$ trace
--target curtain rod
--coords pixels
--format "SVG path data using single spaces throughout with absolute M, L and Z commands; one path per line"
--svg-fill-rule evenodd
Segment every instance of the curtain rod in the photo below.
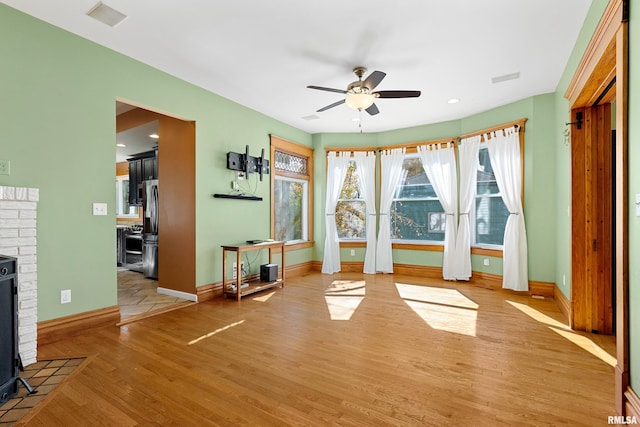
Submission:
M 442 145 L 450 143 L 455 143 L 457 138 L 445 138 L 443 139 L 434 140 L 419 142 L 414 142 L 389 146 L 378 147 L 376 151 L 381 151 L 395 149 L 400 148 L 417 149 L 418 146 L 431 145 Z
M 525 122 L 529 119 L 525 118 L 520 119 L 469 133 L 457 137 L 426 141 L 419 142 L 415 142 L 378 147 L 325 147 L 325 152 L 344 152 L 371 151 L 377 152 L 399 148 L 416 149 L 418 146 L 439 144 L 440 145 L 446 144 L 451 142 L 455 143 L 464 138 L 480 135 L 513 127 L 519 128 L 520 133 L 524 133 Z
M 488 128 L 476 131 L 459 136 L 460 139 L 481 135 L 492 132 L 503 130 L 515 126 L 520 128 L 520 132 L 524 132 L 525 123 L 527 120 L 527 118 L 524 118 L 517 120 L 498 125 Z
M 374 152 L 378 150 L 378 147 L 325 147 L 325 151 L 328 153 L 329 152 L 351 152 L 351 153 L 355 152 L 370 151 Z

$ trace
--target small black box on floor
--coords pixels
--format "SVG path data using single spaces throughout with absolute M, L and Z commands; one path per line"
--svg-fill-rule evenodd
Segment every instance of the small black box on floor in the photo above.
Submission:
M 272 282 L 277 280 L 278 274 L 278 264 L 262 264 L 260 270 L 260 280 L 263 282 Z

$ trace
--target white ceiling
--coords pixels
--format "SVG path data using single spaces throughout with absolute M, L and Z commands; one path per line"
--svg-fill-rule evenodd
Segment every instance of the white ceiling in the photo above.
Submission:
M 116 144 L 121 144 L 126 146 L 124 147 L 116 146 L 116 162 L 122 162 L 127 160 L 131 156 L 151 150 L 158 145 L 158 138 L 150 137 L 150 135 L 158 133 L 158 122 L 156 119 L 155 121 L 143 124 L 143 125 L 118 133 L 116 137 Z
M 105 4 L 127 15 L 125 20 L 113 28 L 86 16 L 97 0 L 0 0 L 8 5 L 138 60 L 310 133 L 329 132 L 358 132 L 358 112 L 342 105 L 319 114 L 316 110 L 341 99 L 342 94 L 306 89 L 307 84 L 343 89 L 357 77 L 351 71 L 356 65 L 386 72 L 387 76 L 377 90 L 422 90 L 421 98 L 377 100 L 380 114 L 373 116 L 363 113 L 363 132 L 375 132 L 457 119 L 527 97 L 554 92 L 590 5 L 590 0 L 372 0 L 366 2 L 350 0 L 300 1 L 288 0 L 180 1 L 136 0 L 104 0 Z M 520 72 L 520 79 L 493 84 L 491 78 Z M 450 98 L 462 99 L 458 104 L 447 104 Z

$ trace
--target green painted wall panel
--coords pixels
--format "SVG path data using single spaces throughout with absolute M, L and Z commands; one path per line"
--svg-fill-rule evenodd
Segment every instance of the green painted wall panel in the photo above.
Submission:
M 249 182 L 265 200 L 261 202 L 232 201 L 213 199 L 212 193 L 228 191 L 233 174 L 226 169 L 226 151 L 244 151 L 245 144 L 250 144 L 252 153 L 269 148 L 269 133 L 310 145 L 310 135 L 112 51 L 18 12 L 0 4 L 0 53 L 4 59 L 0 65 L 0 157 L 11 161 L 11 176 L 0 176 L 0 185 L 41 188 L 38 218 L 38 316 L 40 321 L 91 310 L 116 304 L 115 223 L 114 209 L 115 195 L 115 101 L 120 98 L 196 122 L 196 178 L 196 285 L 214 283 L 221 279 L 221 244 L 252 238 L 269 237 L 269 179 L 261 183 Z M 110 214 L 104 218 L 91 216 L 92 202 L 108 202 Z M 59 305 L 60 289 L 72 289 L 72 304 Z M 302 256 L 291 254 L 289 260 L 301 262 L 310 259 L 307 251 Z

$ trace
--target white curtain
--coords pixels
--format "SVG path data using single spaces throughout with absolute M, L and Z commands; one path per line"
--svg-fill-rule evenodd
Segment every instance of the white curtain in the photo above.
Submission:
M 518 129 L 514 127 L 500 131 L 491 133 L 487 145 L 491 163 L 502 198 L 510 214 L 505 225 L 503 259 L 503 288 L 519 291 L 528 291 L 527 241 L 524 216 L 521 199 L 521 155 Z M 486 141 L 488 135 L 484 135 Z
M 366 240 L 366 249 L 363 272 L 369 274 L 376 274 L 376 226 L 375 173 L 376 159 L 375 152 L 355 152 L 354 156 L 361 195 L 364 199 L 366 207 L 366 232 L 365 236 Z
M 456 280 L 469 280 L 472 274 L 471 259 L 471 245 L 470 216 L 477 184 L 478 157 L 481 138 L 478 134 L 477 136 L 462 139 L 459 148 L 459 173 L 460 177 L 459 198 L 459 221 L 456 242 L 456 251 L 454 273 Z
M 455 249 L 457 229 L 456 225 L 457 213 L 457 176 L 454 145 L 451 141 L 444 146 L 437 144 L 422 146 L 418 146 L 418 153 L 424 169 L 445 212 L 446 220 L 444 242 L 443 269 L 443 279 L 448 280 L 455 280 L 455 259 L 456 253 Z
M 327 158 L 327 180 L 326 191 L 325 214 L 325 229 L 326 235 L 325 240 L 322 273 L 332 274 L 341 270 L 340 257 L 340 251 L 336 224 L 335 221 L 335 214 L 338 198 L 339 198 L 350 159 L 350 153 L 343 153 L 329 152 Z
M 376 272 L 393 273 L 392 245 L 391 240 L 390 211 L 394 195 L 398 184 L 401 180 L 403 175 L 403 165 L 405 154 L 405 148 L 399 148 L 381 152 L 381 180 L 380 203 L 380 213 L 378 237 L 376 253 Z

